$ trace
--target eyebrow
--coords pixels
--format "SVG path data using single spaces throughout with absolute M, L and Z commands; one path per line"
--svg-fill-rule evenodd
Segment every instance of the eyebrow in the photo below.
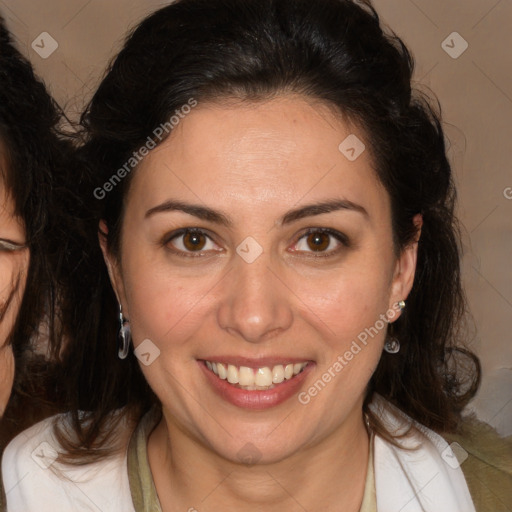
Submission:
M 369 216 L 367 210 L 362 206 L 349 200 L 341 199 L 335 199 L 303 206 L 287 212 L 277 223 L 281 225 L 286 225 L 307 217 L 319 215 L 341 210 L 345 210 L 359 213 L 368 218 Z M 203 220 L 229 227 L 233 224 L 232 220 L 225 214 L 217 210 L 199 205 L 186 203 L 179 201 L 169 200 L 148 210 L 145 215 L 146 219 L 158 213 L 162 213 L 174 211 L 180 211 L 199 218 Z

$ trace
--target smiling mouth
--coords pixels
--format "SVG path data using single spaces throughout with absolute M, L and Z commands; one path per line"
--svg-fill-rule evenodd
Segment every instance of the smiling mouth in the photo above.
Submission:
M 257 390 L 269 390 L 286 381 L 290 380 L 303 371 L 309 362 L 296 363 L 292 363 L 270 367 L 265 367 L 253 368 L 245 366 L 237 366 L 225 363 L 204 361 L 206 367 L 220 379 L 225 380 L 235 388 L 252 391 Z

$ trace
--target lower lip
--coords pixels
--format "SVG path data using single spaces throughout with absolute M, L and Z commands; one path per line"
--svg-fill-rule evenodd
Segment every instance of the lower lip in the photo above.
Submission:
M 309 362 L 302 372 L 290 379 L 274 385 L 274 388 L 267 390 L 253 390 L 251 391 L 238 388 L 232 385 L 225 380 L 220 378 L 207 368 L 204 362 L 198 361 L 199 366 L 205 374 L 206 378 L 216 392 L 224 399 L 235 406 L 246 409 L 255 410 L 264 410 L 279 405 L 287 400 L 298 392 L 302 384 L 313 367 L 313 363 Z

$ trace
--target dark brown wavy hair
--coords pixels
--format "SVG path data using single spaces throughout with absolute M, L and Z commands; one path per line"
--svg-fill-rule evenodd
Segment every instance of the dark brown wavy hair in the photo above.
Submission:
M 458 330 L 466 309 L 461 287 L 459 234 L 454 212 L 456 195 L 446 151 L 438 106 L 410 87 L 414 61 L 401 39 L 383 30 L 379 18 L 369 1 L 327 0 L 179 0 L 147 17 L 133 32 L 110 67 L 82 118 L 84 141 L 79 153 L 84 169 L 83 192 L 88 200 L 80 229 L 89 236 L 84 244 L 87 257 L 75 272 L 75 308 L 73 340 L 65 356 L 66 397 L 76 436 L 73 440 L 60 431 L 60 438 L 69 456 L 91 458 L 103 455 L 114 428 L 106 426 L 113 410 L 122 407 L 136 422 L 157 400 L 142 375 L 135 356 L 120 362 L 116 351 L 117 305 L 97 242 L 99 219 L 105 220 L 108 227 L 108 247 L 117 256 L 119 252 L 124 199 L 136 169 L 99 200 L 97 192 L 146 141 L 149 135 L 192 97 L 199 102 L 234 98 L 250 101 L 265 100 L 282 93 L 296 93 L 319 100 L 364 129 L 378 176 L 390 196 L 395 247 L 398 253 L 415 239 L 414 215 L 421 213 L 423 219 L 415 281 L 404 312 L 394 326 L 394 335 L 400 339 L 403 348 L 395 355 L 384 353 L 369 385 L 364 407 L 375 430 L 389 438 L 388 434 L 367 405 L 376 391 L 425 426 L 440 432 L 456 431 L 463 408 L 476 391 L 480 376 L 479 360 L 462 346 Z M 78 410 L 87 411 L 85 423 Z M 467 364 L 457 364 L 461 357 Z
M 48 93 L 43 83 L 35 76 L 31 65 L 15 47 L 0 16 L 0 140 L 4 149 L 5 166 L 0 169 L 0 179 L 14 203 L 15 214 L 23 221 L 30 258 L 26 286 L 18 316 L 8 341 L 12 346 L 15 359 L 15 376 L 13 392 L 0 426 L 0 449 L 14 434 L 57 409 L 50 405 L 51 390 L 46 386 L 49 366 L 63 340 L 57 310 L 59 292 L 59 268 L 66 273 L 68 267 L 60 264 L 64 257 L 63 242 L 70 227 L 60 224 L 64 217 L 61 202 L 66 196 L 62 191 L 71 189 L 64 186 L 64 177 L 71 172 L 71 146 L 60 130 L 61 111 Z M 41 346 L 36 350 L 38 341 Z

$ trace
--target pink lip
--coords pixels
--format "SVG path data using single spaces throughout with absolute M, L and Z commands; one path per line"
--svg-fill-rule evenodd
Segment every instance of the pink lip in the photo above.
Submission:
M 309 373 L 316 364 L 309 362 L 301 373 L 269 390 L 259 390 L 249 391 L 237 388 L 230 384 L 225 380 L 221 379 L 206 367 L 204 361 L 197 360 L 199 366 L 204 373 L 207 380 L 218 395 L 230 403 L 238 407 L 251 410 L 264 410 L 278 405 L 284 402 L 297 393 Z M 218 360 L 230 364 L 250 366 L 251 367 L 272 366 L 269 364 L 261 364 L 265 361 L 264 359 L 258 360 L 257 366 L 254 359 L 251 364 L 247 364 L 247 359 L 240 363 L 243 358 L 228 358 Z M 300 361 L 296 359 L 296 362 L 304 362 L 304 360 Z M 293 360 L 286 360 L 291 363 Z M 213 362 L 218 359 L 216 357 Z M 278 362 L 274 364 L 282 364 Z

